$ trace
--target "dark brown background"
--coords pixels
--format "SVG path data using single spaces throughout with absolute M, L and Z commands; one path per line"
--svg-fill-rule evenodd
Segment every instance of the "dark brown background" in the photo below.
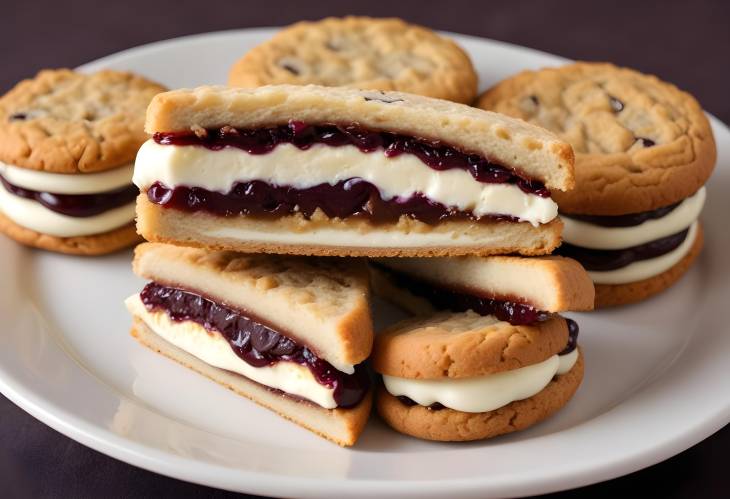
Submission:
M 290 1 L 262 0 L 251 2 L 226 0 L 206 1 L 84 1 L 66 2 L 49 0 L 25 2 L 2 0 L 0 12 L 1 92 L 44 67 L 72 67 L 126 48 L 158 40 L 200 32 L 246 27 L 283 25 L 299 20 L 346 14 L 394 15 L 435 28 L 487 37 L 528 46 L 576 59 L 606 60 L 656 74 L 697 96 L 706 109 L 730 124 L 730 100 L 727 96 L 730 78 L 730 1 L 596 2 L 581 0 L 547 1 L 374 1 Z M 230 494 L 162 477 L 110 459 L 61 435 L 33 419 L 0 395 L 0 494 L 4 497 L 234 497 Z M 606 497 L 646 495 L 661 497 L 730 497 L 730 479 L 725 458 L 730 450 L 730 428 L 725 428 L 699 445 L 663 463 L 620 479 L 563 494 L 568 497 Z

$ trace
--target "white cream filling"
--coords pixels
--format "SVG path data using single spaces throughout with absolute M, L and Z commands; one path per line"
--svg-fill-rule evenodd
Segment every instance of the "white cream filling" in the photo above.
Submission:
M 393 396 L 405 396 L 423 406 L 439 403 L 448 408 L 464 412 L 475 413 L 488 412 L 504 406 L 514 401 L 521 400 L 534 396 L 545 388 L 555 376 L 567 373 L 575 364 L 578 358 L 578 348 L 565 355 L 554 355 L 542 362 L 516 369 L 488 375 L 469 378 L 451 379 L 447 378 L 430 380 L 404 378 L 382 375 L 386 390 Z
M 686 237 L 682 243 L 676 248 L 670 252 L 651 259 L 637 261 L 618 269 L 606 271 L 588 271 L 589 275 L 596 284 L 622 284 L 639 281 L 645 279 L 661 274 L 675 265 L 690 251 L 695 241 L 697 230 L 697 222 L 694 222 L 690 227 Z
M 570 244 L 586 248 L 610 250 L 627 248 L 643 244 L 678 233 L 686 228 L 696 221 L 703 207 L 706 197 L 706 191 L 703 186 L 692 196 L 684 200 L 673 210 L 665 216 L 658 219 L 648 220 L 639 225 L 630 227 L 605 227 L 570 218 L 569 215 L 561 215 L 564 224 L 563 239 Z
M 401 197 L 407 198 L 418 192 L 443 205 L 473 212 L 477 216 L 499 214 L 512 216 L 535 225 L 551 222 L 557 215 L 557 205 L 552 199 L 526 193 L 514 184 L 489 184 L 476 181 L 469 172 L 459 169 L 438 171 L 429 167 L 414 155 L 404 154 L 389 158 L 381 152 L 364 153 L 354 146 L 329 147 L 318 143 L 304 151 L 291 144 L 281 144 L 267 154 L 251 154 L 233 147 L 212 151 L 203 147 L 160 145 L 149 139 L 139 150 L 136 161 L 133 181 L 143 191 L 157 181 L 171 187 L 183 185 L 200 187 L 213 191 L 228 192 L 235 183 L 258 180 L 274 185 L 287 185 L 302 189 L 325 183 L 333 184 L 352 178 L 361 178 L 376 186 L 385 200 Z
M 104 172 L 77 174 L 65 174 L 37 171 L 18 167 L 0 162 L 0 175 L 6 179 L 11 184 L 31 190 L 59 194 L 95 194 L 115 190 L 131 184 L 134 168 L 133 164 L 118 167 Z
M 40 233 L 58 237 L 73 237 L 100 234 L 118 228 L 131 222 L 135 217 L 135 201 L 90 217 L 72 217 L 54 212 L 36 201 L 16 196 L 0 186 L 0 211 L 18 225 Z
M 338 406 L 334 398 L 334 389 L 320 384 L 308 368 L 292 362 L 279 361 L 270 366 L 253 367 L 236 355 L 227 340 L 219 333 L 207 330 L 193 321 L 173 322 L 165 312 L 149 312 L 137 294 L 124 300 L 129 312 L 142 319 L 151 330 L 167 341 L 212 366 L 239 374 L 260 384 L 309 400 L 326 409 L 333 409 Z

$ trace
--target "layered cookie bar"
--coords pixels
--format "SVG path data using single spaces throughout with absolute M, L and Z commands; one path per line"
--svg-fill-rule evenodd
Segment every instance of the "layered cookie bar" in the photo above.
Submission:
M 209 248 L 256 252 L 349 256 L 430 256 L 517 253 L 532 255 L 549 253 L 559 244 L 561 227 L 551 189 L 570 189 L 573 184 L 573 150 L 549 132 L 514 119 L 445 101 L 401 93 L 307 86 L 276 85 L 251 89 L 212 87 L 173 91 L 158 95 L 148 109 L 146 128 L 154 137 L 142 146 L 136 159 L 134 181 L 141 191 L 137 204 L 138 231 L 148 240 Z
M 472 311 L 485 316 L 489 315 L 513 325 L 526 325 L 539 323 L 550 320 L 556 312 L 592 310 L 594 303 L 594 286 L 587 272 L 575 260 L 554 256 L 526 258 L 510 256 L 492 256 L 488 257 L 458 257 L 434 259 L 414 258 L 378 258 L 370 261 L 372 283 L 375 293 L 415 315 L 428 315 L 440 310 L 450 310 L 454 312 Z
M 141 292 L 128 298 L 126 304 L 134 319 L 132 335 L 146 346 L 198 372 L 290 420 L 338 444 L 348 446 L 354 444 L 366 423 L 371 404 L 368 376 L 362 363 L 370 354 L 373 338 L 368 295 L 367 272 L 362 261 L 324 260 L 268 255 L 246 255 L 223 251 L 211 251 L 160 244 L 146 243 L 137 247 L 134 260 L 134 272 L 150 281 Z
M 445 441 L 466 441 L 484 439 L 526 428 L 544 419 L 560 409 L 570 400 L 580 384 L 583 376 L 583 358 L 577 346 L 578 329 L 574 322 L 557 316 L 533 325 L 513 325 L 490 316 L 483 316 L 470 311 L 463 313 L 444 312 L 430 317 L 413 318 L 397 324 L 378 334 L 372 358 L 374 369 L 382 375 L 382 384 L 377 392 L 376 406 L 381 417 L 396 431 L 423 439 Z
M 140 240 L 134 228 L 135 200 L 139 192 L 132 183 L 133 161 L 138 148 L 148 138 L 143 129 L 145 110 L 153 95 L 166 89 L 135 74 L 108 70 L 92 74 L 85 74 L 66 69 L 42 71 L 32 79 L 21 82 L 0 99 L 0 231 L 23 244 L 57 252 L 87 255 L 107 253 L 130 245 Z

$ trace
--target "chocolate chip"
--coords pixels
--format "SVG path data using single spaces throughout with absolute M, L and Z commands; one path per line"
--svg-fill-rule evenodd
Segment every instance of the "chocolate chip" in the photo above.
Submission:
M 539 100 L 537 96 L 535 95 L 530 95 L 529 97 L 531 101 L 535 106 L 539 105 Z
M 300 71 L 295 67 L 291 65 L 286 63 L 281 63 L 281 67 L 285 69 L 294 75 L 299 75 Z
M 612 110 L 617 113 L 620 112 L 624 109 L 624 103 L 618 99 L 612 96 L 609 96 L 609 99 Z
M 653 140 L 646 138 L 638 137 L 636 141 L 640 141 L 644 148 L 645 147 L 651 147 L 655 145 L 656 144 Z
M 15 113 L 9 116 L 9 121 L 17 121 L 26 120 L 29 116 L 25 113 Z

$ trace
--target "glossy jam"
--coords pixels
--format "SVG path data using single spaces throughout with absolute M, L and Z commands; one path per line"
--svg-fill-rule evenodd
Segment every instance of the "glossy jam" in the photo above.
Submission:
M 368 391 L 369 379 L 362 365 L 356 366 L 356 372 L 351 375 L 343 373 L 321 358 L 305 346 L 267 326 L 250 314 L 219 304 L 198 294 L 152 282 L 146 285 L 140 295 L 142 301 L 148 310 L 161 310 L 167 313 L 173 321 L 194 321 L 207 329 L 219 332 L 229 343 L 234 352 L 243 360 L 254 367 L 268 366 L 280 361 L 294 362 L 308 368 L 320 384 L 334 389 L 334 399 L 339 407 L 351 407 L 358 404 Z
M 393 133 L 369 130 L 353 124 L 341 126 L 332 124 L 310 125 L 292 120 L 289 124 L 265 128 L 251 129 L 238 129 L 228 126 L 215 129 L 202 130 L 195 133 L 156 133 L 153 138 L 158 144 L 183 146 L 194 145 L 203 146 L 212 150 L 217 150 L 227 147 L 235 147 L 243 150 L 250 154 L 266 154 L 282 143 L 288 143 L 304 150 L 315 144 L 322 144 L 333 147 L 353 145 L 365 153 L 380 151 L 387 157 L 394 157 L 403 154 L 411 154 L 417 156 L 424 164 L 436 170 L 460 169 L 467 170 L 476 181 L 487 183 L 509 183 L 516 184 L 525 192 L 543 197 L 550 197 L 550 192 L 543 184 L 531 180 L 475 154 L 468 154 L 446 144 Z
M 574 320 L 565 318 L 569 333 L 568 342 L 566 346 L 558 355 L 562 356 L 570 353 L 577 348 L 577 342 L 579 331 L 578 325 Z M 406 396 L 397 396 L 396 398 L 403 404 L 409 407 L 417 405 L 417 402 Z M 425 407 L 430 410 L 440 410 L 446 408 L 441 403 L 437 402 Z
M 677 203 L 672 205 L 649 211 L 615 216 L 578 215 L 574 214 L 565 214 L 566 217 L 604 227 L 628 227 L 637 226 L 647 221 L 661 218 L 667 215 L 677 207 L 681 203 Z
M 525 325 L 548 320 L 551 316 L 550 312 L 540 311 L 527 304 L 512 301 L 477 295 L 470 292 L 452 289 L 431 283 L 392 269 L 375 262 L 369 262 L 373 266 L 386 273 L 396 286 L 406 289 L 411 293 L 429 301 L 435 308 L 460 312 L 471 310 L 481 315 L 493 315 L 499 320 L 508 322 L 513 325 Z
M 134 201 L 139 192 L 138 188 L 133 185 L 126 186 L 116 190 L 95 194 L 57 194 L 26 189 L 12 184 L 0 175 L 0 181 L 7 191 L 19 197 L 35 201 L 52 211 L 63 215 L 82 218 L 94 216 L 130 203 Z
M 629 248 L 617 250 L 602 250 L 590 249 L 563 243 L 554 253 L 572 258 L 580 262 L 587 271 L 609 271 L 625 267 L 634 262 L 658 257 L 668 253 L 680 246 L 687 236 L 689 228 L 678 233 L 643 244 Z
M 358 178 L 352 178 L 333 185 L 326 183 L 304 189 L 285 186 L 275 186 L 262 181 L 256 181 L 236 183 L 227 194 L 196 187 L 179 186 L 172 189 L 157 181 L 146 191 L 150 202 L 166 207 L 188 212 L 204 211 L 219 216 L 232 216 L 245 215 L 257 217 L 279 217 L 300 213 L 308 220 L 318 208 L 330 218 L 363 218 L 374 223 L 396 223 L 402 215 L 430 224 L 435 224 L 446 219 L 452 220 L 463 219 L 487 223 L 498 221 L 519 221 L 515 217 L 497 214 L 477 217 L 468 211 L 460 211 L 446 206 L 419 194 L 406 198 L 383 200 L 378 189 L 373 184 Z

